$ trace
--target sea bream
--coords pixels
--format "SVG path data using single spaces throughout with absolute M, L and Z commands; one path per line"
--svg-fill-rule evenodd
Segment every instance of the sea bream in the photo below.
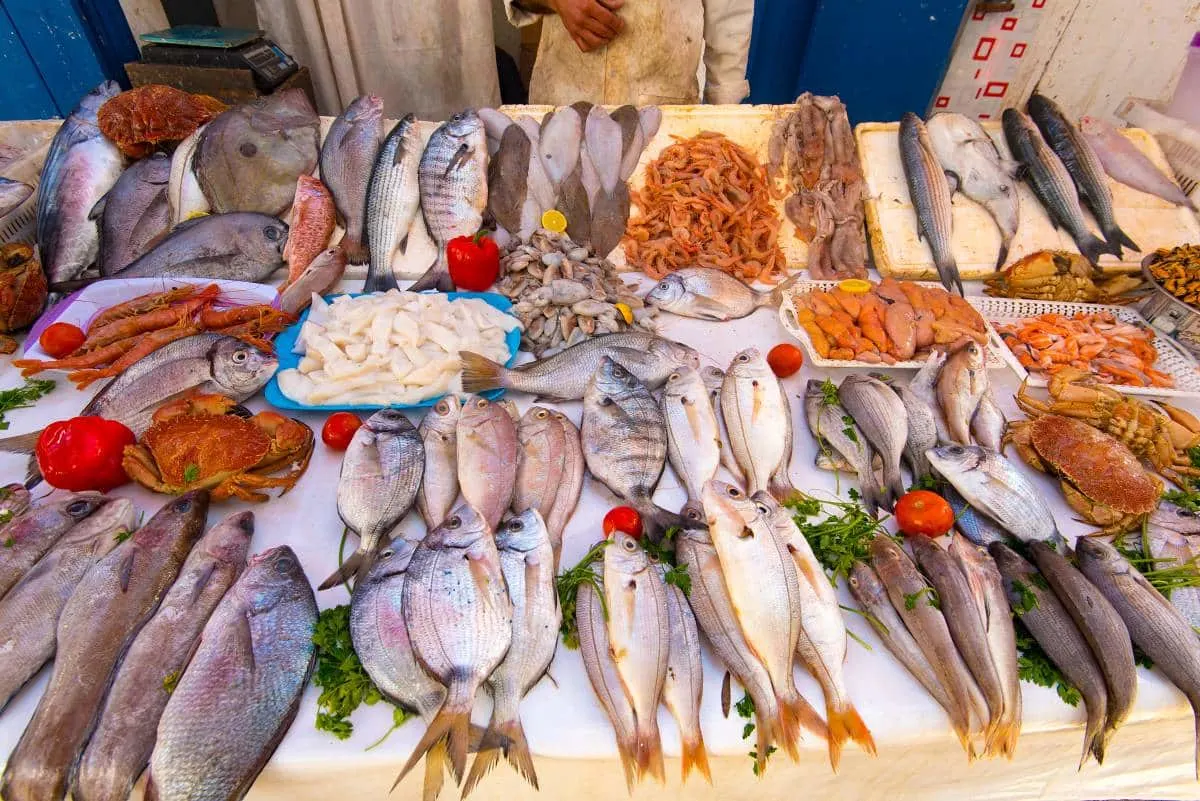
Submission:
M 34 506 L 3 528 L 3 547 L 0 551 L 0 599 L 4 597 L 67 532 L 80 522 L 104 507 L 108 500 L 103 494 L 90 492 L 52 497 Z
M 868 458 L 872 459 L 875 453 L 879 453 L 883 467 L 883 490 L 881 494 L 884 507 L 889 509 L 905 492 L 900 466 L 900 461 L 908 439 L 906 410 L 898 395 L 880 380 L 864 375 L 851 375 L 844 379 L 838 390 L 838 398 L 864 437 Z
M 667 275 L 656 284 L 644 298 L 648 303 L 676 315 L 714 321 L 724 321 L 746 317 L 761 307 L 779 307 L 784 294 L 800 275 L 794 276 L 767 292 L 759 292 L 729 273 L 712 268 L 692 267 L 678 270 Z
M 789 473 L 792 450 L 790 446 L 792 422 L 787 394 L 759 350 L 751 348 L 739 352 L 731 362 L 722 384 L 721 407 L 733 456 L 746 479 L 746 488 L 749 494 L 765 489 L 780 500 L 786 500 L 795 492 Z
M 698 371 L 689 367 L 680 367 L 669 376 L 663 390 L 660 402 L 668 433 L 668 459 L 676 475 L 683 483 L 688 493 L 688 507 L 682 514 L 692 520 L 702 519 L 701 493 L 704 484 L 715 476 L 720 463 L 722 442 L 717 418 L 706 389 Z M 690 511 L 701 517 L 689 517 Z
M 626 694 L 614 661 L 607 629 L 607 615 L 603 598 L 603 584 L 598 587 L 587 581 L 579 586 L 576 601 L 576 618 L 581 656 L 589 681 L 597 698 L 604 709 L 614 729 L 618 754 L 621 761 L 627 787 L 631 792 L 636 779 L 641 777 L 636 760 L 637 748 L 637 726 L 632 704 Z
M 917 220 L 920 236 L 929 246 L 934 264 L 941 281 L 948 291 L 957 291 L 961 296 L 964 292 L 956 261 L 951 248 L 952 222 L 951 187 L 934 151 L 926 126 L 917 115 L 907 111 L 901 118 L 899 132 L 901 161 Z
M 522 417 L 518 426 L 518 436 L 520 444 L 519 459 L 512 502 L 512 510 L 518 514 L 528 509 L 537 509 L 547 526 L 557 568 L 561 552 L 563 531 L 575 510 L 581 494 L 586 466 L 578 428 L 561 412 L 535 405 L 530 407 Z
M 682 781 L 686 782 L 693 768 L 697 769 L 711 785 L 712 779 L 700 721 L 700 711 L 703 687 L 703 672 L 697 620 L 689 604 L 687 596 L 676 584 L 664 582 L 668 624 L 668 653 L 667 668 L 662 691 L 662 701 L 678 724 L 681 740 Z M 669 566 L 660 562 L 654 567 L 665 577 Z
M 397 250 L 404 251 L 409 233 L 420 208 L 420 197 L 418 185 L 418 169 L 421 158 L 421 140 L 414 114 L 409 114 L 396 123 L 379 149 L 371 171 L 366 191 L 365 226 L 366 243 L 369 251 L 370 266 L 364 287 L 365 292 L 387 291 L 398 287 L 391 265 Z
M 368 184 L 384 136 L 383 125 L 383 99 L 372 94 L 356 97 L 333 121 L 320 149 L 319 160 L 321 180 L 332 192 L 339 219 L 345 231 L 341 244 L 351 264 L 361 264 L 368 260 L 365 225 Z
M 477 396 L 470 396 L 464 402 L 456 430 L 456 458 L 458 469 L 458 481 L 464 500 L 482 515 L 489 528 L 495 529 L 511 502 L 517 476 L 520 449 L 516 424 L 505 405 Z
M 1086 116 L 1080 118 L 1079 129 L 1099 159 L 1105 171 L 1111 178 L 1136 190 L 1154 195 L 1176 205 L 1183 206 L 1195 211 L 1196 207 L 1170 176 L 1164 173 L 1136 146 L 1106 121 L 1098 117 Z

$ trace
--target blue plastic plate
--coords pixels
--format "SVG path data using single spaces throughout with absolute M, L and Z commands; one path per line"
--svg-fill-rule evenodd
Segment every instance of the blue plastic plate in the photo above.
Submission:
M 265 398 L 275 408 L 302 411 L 346 410 L 351 411 L 375 411 L 386 407 L 378 405 L 355 405 L 351 404 L 309 405 L 298 402 L 286 396 L 279 388 L 277 377 L 279 371 L 298 367 L 301 355 L 291 352 L 310 310 L 306 309 L 302 314 L 299 321 L 281 333 L 274 341 L 279 362 L 279 367 L 265 389 Z M 476 298 L 505 313 L 510 313 L 512 306 L 511 300 L 499 294 L 474 292 L 451 292 L 446 294 L 453 300 Z M 514 328 L 505 336 L 510 355 L 504 364 L 511 367 L 518 353 L 521 332 L 518 328 Z M 390 408 L 405 409 L 428 408 L 436 404 L 443 395 L 439 395 L 416 404 L 392 404 Z M 479 393 L 486 398 L 493 399 L 503 394 L 502 388 Z M 347 293 L 324 296 L 328 302 Z M 352 297 L 357 297 L 364 293 L 348 293 Z

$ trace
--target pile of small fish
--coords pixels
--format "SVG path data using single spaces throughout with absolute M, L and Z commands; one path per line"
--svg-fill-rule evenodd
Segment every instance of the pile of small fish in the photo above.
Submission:
M 1118 319 L 1109 311 L 1091 313 L 1080 312 L 1070 316 L 1052 313 L 1043 314 L 1009 323 L 997 323 L 996 328 L 1005 343 L 1023 366 L 1034 372 L 1050 375 L 1069 369 L 1091 373 L 1098 381 L 1120 385 L 1174 387 L 1174 377 L 1154 368 L 1158 358 L 1154 331 Z
M 781 171 L 790 192 L 783 209 L 796 228 L 796 235 L 808 244 L 807 266 L 812 280 L 834 280 L 867 277 L 867 259 L 863 203 L 866 187 L 845 106 L 838 97 L 815 96 L 807 92 L 797 98 L 793 111 L 775 123 L 769 146 L 768 173 L 774 181 Z
M 540 358 L 577 344 L 590 336 L 628 330 L 653 330 L 653 311 L 643 309 L 643 302 L 620 277 L 612 263 L 575 243 L 566 235 L 539 228 L 524 244 L 518 240 L 511 241 L 500 258 L 503 276 L 492 289 L 513 300 L 513 312 L 522 323 L 521 348 Z

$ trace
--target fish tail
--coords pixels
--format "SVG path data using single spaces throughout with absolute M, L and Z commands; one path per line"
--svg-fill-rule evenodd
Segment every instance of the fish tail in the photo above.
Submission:
M 1115 255 L 1119 258 L 1121 257 L 1121 250 L 1123 247 L 1140 252 L 1140 248 L 1114 221 L 1111 227 L 1104 232 L 1106 240 L 1113 246 L 1116 251 Z
M 790 692 L 791 697 L 787 698 L 777 695 L 778 714 L 777 733 L 776 739 L 783 747 L 793 761 L 799 761 L 799 752 L 798 745 L 800 738 L 801 719 L 808 702 L 793 689 Z M 760 752 L 760 756 L 764 756 L 766 752 Z
M 685 782 L 693 768 L 699 771 L 711 786 L 712 778 L 705 745 L 702 733 L 697 724 L 695 733 L 688 736 L 682 737 L 681 747 L 682 751 L 682 778 Z
M 889 509 L 906 493 L 898 461 L 894 463 L 885 463 L 883 473 L 884 484 L 883 495 Z
M 1110 247 L 1108 243 L 1098 238 L 1089 232 L 1086 232 L 1075 242 L 1080 251 L 1094 267 L 1098 265 L 1099 258 L 1102 254 L 1109 253 L 1116 255 Z M 1119 249 L 1115 252 L 1119 253 Z
M 370 258 L 369 251 L 366 244 L 360 235 L 353 235 L 348 231 L 340 241 L 340 245 L 346 257 L 348 263 L 353 264 L 359 264 L 368 263 Z
M 1010 760 L 1012 759 L 1019 731 L 1019 725 L 1005 718 L 994 722 L 987 736 L 985 750 L 986 756 L 1003 756 Z
M 871 733 L 852 704 L 844 704 L 840 706 L 827 702 L 827 723 L 829 731 L 828 744 L 830 761 L 833 771 L 837 771 L 843 746 L 848 739 L 860 745 L 864 751 L 872 755 L 876 755 L 876 747 Z
M 356 551 L 348 558 L 327 578 L 319 585 L 318 590 L 325 590 L 341 584 L 347 583 L 352 578 L 359 582 L 366 574 L 374 562 L 372 555 L 362 551 Z
M 957 291 L 960 296 L 965 296 L 963 285 L 957 265 L 953 257 L 948 255 L 943 258 L 935 260 L 935 266 L 942 284 L 950 292 Z
M 656 719 L 652 718 L 645 721 L 639 719 L 637 723 L 636 736 L 636 754 L 638 773 L 641 777 L 647 774 L 658 780 L 660 784 L 665 784 L 665 768 L 660 735 Z
M 675 527 L 682 527 L 683 519 L 679 514 L 660 507 L 646 497 L 634 505 L 641 515 L 646 525 L 647 532 L 653 541 L 657 542 L 665 531 Z
M 792 482 L 786 465 L 790 458 L 790 453 L 784 461 L 769 478 L 767 491 L 777 500 L 782 503 L 795 499 L 799 492 Z
M 479 745 L 479 751 L 463 786 L 462 797 L 466 796 L 491 769 L 495 767 L 502 755 L 510 764 L 535 790 L 539 788 L 535 769 L 523 726 L 519 718 L 498 723 L 493 720 L 493 726 L 488 729 Z
M 759 295 L 757 301 L 758 306 L 772 306 L 777 307 L 781 305 L 784 300 L 785 296 L 792 288 L 803 276 L 803 271 L 797 271 L 791 276 L 773 288 L 769 293 Z
M 454 292 L 455 286 L 448 271 L 444 255 L 441 252 L 433 265 L 409 287 L 408 291 L 418 292 L 432 289 L 441 292 Z
M 617 747 L 628 791 L 632 795 L 633 789 L 639 777 L 637 762 L 635 755 L 636 743 L 623 740 L 617 734 Z
M 998 254 L 995 270 L 999 272 L 1004 266 L 1009 253 L 1011 242 L 1011 235 L 1002 234 L 1001 243 Z
M 444 785 L 444 779 L 443 768 L 449 760 L 445 741 L 441 740 L 431 746 L 425 760 L 425 771 L 423 779 L 422 796 L 422 801 L 436 801 Z
M 30 454 L 34 453 L 37 441 L 41 433 L 41 430 L 29 433 L 0 438 L 0 451 L 12 453 L 17 453 Z
M 443 740 L 446 751 L 446 761 L 456 782 L 461 780 L 465 767 L 469 737 L 469 722 L 470 706 L 463 709 L 448 700 L 428 727 L 394 782 L 392 791 L 420 760 L 433 750 L 434 746 Z
M 504 387 L 507 370 L 504 366 L 481 355 L 468 351 L 460 351 L 459 356 L 462 367 L 462 378 L 463 392 L 472 394 L 500 387 Z

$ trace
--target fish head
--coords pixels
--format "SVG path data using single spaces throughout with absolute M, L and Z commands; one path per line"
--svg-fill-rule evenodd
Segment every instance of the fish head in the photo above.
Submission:
M 223 393 L 237 400 L 249 398 L 265 385 L 278 367 L 277 357 L 232 337 L 221 337 L 210 352 L 210 362 L 213 379 Z
M 289 226 L 281 220 L 267 215 L 246 215 L 256 219 L 244 219 L 238 235 L 240 249 L 247 255 L 253 255 L 264 262 L 283 261 L 283 254 L 288 238 Z
M 244 564 L 255 526 L 254 513 L 247 510 L 230 515 L 208 531 L 204 536 L 203 545 L 204 551 L 218 562 L 229 565 Z
M 346 108 L 342 115 L 345 120 L 352 123 L 371 122 L 383 119 L 384 102 L 381 97 L 374 95 L 361 95 L 353 100 Z
M 770 508 L 755 501 L 734 485 L 713 478 L 704 485 L 701 495 L 702 504 L 712 532 L 739 538 L 754 526 L 769 521 Z
M 246 571 L 237 586 L 237 591 L 242 600 L 254 614 L 261 614 L 284 602 L 299 599 L 312 592 L 308 579 L 296 554 L 288 545 L 273 548 L 251 557 Z
M 386 581 L 396 576 L 404 575 L 407 571 L 417 547 L 417 543 L 400 537 L 394 540 L 385 548 L 380 551 L 377 559 L 366 577 L 364 586 Z
M 636 389 L 640 382 L 634 375 L 623 366 L 608 356 L 603 356 L 599 367 L 593 376 L 592 381 L 597 391 L 608 397 L 623 397 Z
M 604 550 L 604 558 L 606 570 L 611 569 L 622 575 L 630 575 L 638 573 L 651 566 L 651 556 L 642 546 L 640 539 L 622 531 L 615 531 L 608 546 Z
M 662 278 L 644 297 L 647 302 L 668 310 L 681 304 L 686 296 L 687 292 L 683 278 L 676 274 L 672 273 Z
M 926 455 L 935 469 L 944 476 L 962 474 L 979 468 L 985 456 L 983 449 L 976 446 L 966 446 L 953 444 L 932 448 L 926 451 Z
M 961 354 L 965 366 L 973 370 L 978 370 L 983 368 L 985 363 L 985 354 L 982 346 L 974 340 L 969 340 L 955 355 Z
M 109 100 L 120 94 L 122 90 L 117 82 L 112 80 L 107 80 L 102 82 L 82 98 L 72 113 L 76 117 L 95 121 L 100 107 Z
M 691 367 L 698 370 L 700 366 L 700 356 L 696 350 L 685 344 L 666 339 L 659 338 L 652 343 L 651 348 L 671 364 Z
M 542 516 L 535 508 L 531 508 L 511 517 L 500 525 L 495 535 L 497 549 L 529 553 L 549 543 L 549 534 Z
M 725 376 L 725 371 L 715 365 L 706 365 L 700 369 L 700 376 L 706 388 L 709 392 L 719 392 L 722 386 Z
M 1034 572 L 1034 567 L 1007 544 L 998 541 L 991 543 L 988 547 L 988 551 L 996 563 L 1003 576 L 1027 575 Z
M 400 435 L 415 432 L 415 428 L 410 420 L 400 409 L 386 408 L 378 411 L 371 415 L 364 424 L 363 428 L 367 429 L 370 433 Z
M 695 402 L 700 396 L 704 396 L 706 392 L 698 371 L 690 366 L 682 365 L 676 367 L 667 377 L 663 390 L 663 398 L 669 397 L 676 400 L 690 398 Z
M 141 547 L 152 548 L 167 547 L 169 542 L 176 541 L 181 536 L 193 543 L 202 531 L 210 503 L 210 495 L 207 490 L 199 489 L 190 491 L 170 500 L 157 511 L 153 517 L 135 532 L 132 539 Z
M 1101 566 L 1105 572 L 1125 572 L 1127 568 L 1127 562 L 1114 546 L 1097 537 L 1089 536 L 1080 536 L 1075 543 L 1075 548 L 1077 556 L 1080 561 L 1087 561 Z
M 871 557 L 877 573 L 882 576 L 889 565 L 896 565 L 909 558 L 900 546 L 892 537 L 884 535 L 878 535 L 871 541 L 870 546 Z
M 1006 136 L 1010 139 L 1023 139 L 1031 135 L 1031 132 L 1035 130 L 1033 123 L 1027 115 L 1015 108 L 1008 108 L 1002 112 L 1002 126 Z
M 726 374 L 736 379 L 761 379 L 771 371 L 760 351 L 756 348 L 748 348 L 738 353 L 731 362 Z
M 61 513 L 78 521 L 84 520 L 108 504 L 110 499 L 101 493 L 86 492 L 67 495 L 55 501 Z
M 1169 502 L 1163 500 L 1151 515 L 1148 522 L 1151 527 L 1159 527 L 1182 534 L 1200 534 L 1200 515 Z
M 848 578 L 849 585 L 856 594 L 871 597 L 882 597 L 885 593 L 882 584 L 874 570 L 869 564 L 861 561 L 855 561 L 852 566 Z
M 441 398 L 427 413 L 422 422 L 426 427 L 443 434 L 453 433 L 460 418 L 462 407 L 462 403 L 457 395 L 450 394 Z
M 71 543 L 85 545 L 91 540 L 93 555 L 98 556 L 108 553 L 123 538 L 115 535 L 121 532 L 131 532 L 136 526 L 136 506 L 127 498 L 110 498 L 105 504 L 86 519 L 73 526 L 59 541 L 60 545 Z
M 545 407 L 534 405 L 529 408 L 520 420 L 520 426 L 522 430 L 531 434 L 543 432 L 553 425 L 559 425 L 558 417 L 562 414 Z
M 446 134 L 456 138 L 465 139 L 483 131 L 483 123 L 475 109 L 468 108 L 451 116 L 443 125 L 443 129 Z
M 441 524 L 426 535 L 423 543 L 430 548 L 453 548 L 468 549 L 482 538 L 492 536 L 492 532 L 483 516 L 469 503 L 463 502 L 454 509 Z
M 507 408 L 498 402 L 493 402 L 481 396 L 471 395 L 463 402 L 459 419 L 459 426 L 467 430 L 486 425 L 491 421 L 500 417 L 508 417 L 510 414 Z

